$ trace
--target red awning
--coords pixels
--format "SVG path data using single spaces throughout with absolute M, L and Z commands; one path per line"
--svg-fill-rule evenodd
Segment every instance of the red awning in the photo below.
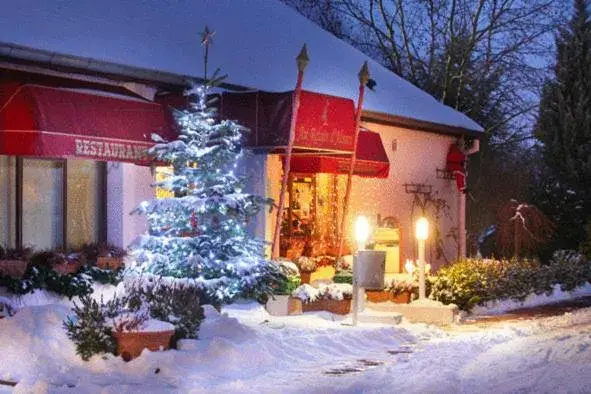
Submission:
M 74 157 L 108 161 L 126 161 L 138 163 L 146 163 L 145 150 L 154 144 L 151 139 L 151 134 L 156 133 L 167 139 L 175 139 L 172 127 L 172 119 L 162 105 L 95 91 L 86 91 L 27 84 L 6 83 L 0 85 L 0 154 L 54 158 L 63 158 Z
M 389 161 L 380 136 L 378 133 L 363 129 L 360 131 L 358 144 L 356 152 L 356 159 L 354 171 L 354 175 L 365 177 L 378 178 L 387 178 L 389 171 Z M 309 173 L 318 173 L 347 174 L 349 170 L 351 159 L 347 157 L 340 156 L 320 155 L 310 155 L 308 156 L 294 156 L 291 160 L 290 171 L 294 172 Z
M 355 108 L 353 100 L 302 90 L 295 132 L 294 147 L 294 152 L 329 152 L 352 153 L 354 140 L 355 126 Z M 247 146 L 257 148 L 263 148 L 273 152 L 283 152 L 287 146 L 293 109 L 293 92 L 274 93 L 259 91 L 242 93 L 223 93 L 220 102 L 220 118 L 238 121 L 242 125 L 250 129 Z

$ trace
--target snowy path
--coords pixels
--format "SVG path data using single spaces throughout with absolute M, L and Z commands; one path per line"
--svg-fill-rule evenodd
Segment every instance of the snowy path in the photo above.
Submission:
M 337 376 L 320 375 L 311 368 L 306 371 L 286 370 L 281 378 L 293 382 L 304 382 L 292 384 L 289 391 L 284 387 L 276 391 L 268 383 L 254 378 L 248 388 L 255 392 L 310 392 L 314 393 L 337 392 L 367 392 L 450 393 L 558 392 L 591 393 L 591 308 L 559 316 L 529 320 L 492 323 L 487 326 L 458 326 L 443 330 L 422 325 L 402 325 L 408 335 L 400 335 L 399 349 L 408 349 L 413 352 L 393 355 L 385 352 L 385 347 L 372 349 L 371 360 L 383 360 L 384 364 L 369 368 L 364 371 Z M 332 360 L 331 366 L 356 366 L 356 359 Z
M 519 321 L 492 322 L 485 325 L 459 325 L 444 329 L 420 324 L 404 324 L 394 327 L 364 324 L 353 327 L 327 313 L 316 313 L 293 317 L 271 317 L 258 305 L 246 304 L 233 306 L 222 316 L 210 309 L 201 330 L 201 339 L 192 343 L 193 349 L 145 354 L 128 364 L 115 357 L 96 357 L 86 363 L 79 360 L 59 324 L 68 311 L 67 307 L 56 305 L 25 308 L 12 318 L 0 320 L 0 378 L 20 381 L 14 392 L 26 393 L 229 393 L 311 393 L 396 392 L 419 393 L 591 392 L 591 307 L 558 316 Z

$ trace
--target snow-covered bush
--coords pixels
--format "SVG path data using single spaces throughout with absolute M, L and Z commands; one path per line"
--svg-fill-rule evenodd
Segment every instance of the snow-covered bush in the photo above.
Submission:
M 587 280 L 591 279 L 591 261 L 588 260 L 585 255 L 571 250 L 561 250 L 554 252 L 553 256 L 548 267 L 551 271 L 554 279 L 554 283 L 561 285 L 561 290 L 566 291 L 571 291 L 584 284 Z
M 506 299 L 512 299 L 522 301 L 531 294 L 552 294 L 554 285 L 559 284 L 564 291 L 570 291 L 583 284 L 591 275 L 591 267 L 582 255 L 572 251 L 557 251 L 549 265 L 542 265 L 535 260 L 521 259 L 505 260 L 483 259 L 466 259 L 440 269 L 437 275 L 429 280 L 430 298 L 447 304 L 454 303 L 464 310 L 469 310 L 476 305 L 495 300 Z
M 315 259 L 305 256 L 301 256 L 296 259 L 296 264 L 301 272 L 312 272 L 316 270 L 317 266 L 317 262 Z
M 301 283 L 299 271 L 298 267 L 291 260 L 281 259 L 276 262 L 278 266 L 281 275 L 278 277 L 277 282 L 273 284 L 274 294 L 279 295 L 287 295 L 292 293 Z
M 110 302 L 109 305 L 105 304 L 101 298 L 100 302 L 87 295 L 85 295 L 80 298 L 80 303 L 74 302 L 73 312 L 75 316 L 69 316 L 63 324 L 68 336 L 76 345 L 76 352 L 80 355 L 83 360 L 88 360 L 93 354 L 110 353 L 114 353 L 116 349 L 116 342 L 112 335 L 112 328 L 108 322 L 109 310 L 113 312 L 118 305 L 116 300 Z
M 288 259 L 278 259 L 276 263 L 279 265 L 279 268 L 282 274 L 286 276 L 298 276 L 299 274 L 299 269 L 297 265 L 290 260 Z
M 164 279 L 151 276 L 145 276 L 124 281 L 125 292 L 129 295 L 129 304 L 136 310 L 143 308 L 147 309 L 151 318 L 170 323 L 175 327 L 174 341 L 185 338 L 197 338 L 199 328 L 204 316 L 200 297 L 202 293 L 195 284 L 184 280 L 176 280 L 172 278 Z
M 0 274 L 0 286 L 5 287 L 8 292 L 19 295 L 31 293 L 38 289 L 45 289 L 70 298 L 86 295 L 92 293 L 92 278 L 87 275 L 80 273 L 76 275 L 66 274 L 61 274 L 55 271 L 51 267 L 43 266 L 29 266 L 23 278 L 15 278 Z
M 299 298 L 305 303 L 312 302 L 319 300 L 337 300 L 350 299 L 352 296 L 352 286 L 348 284 L 338 283 L 333 283 L 329 284 L 319 284 L 318 288 L 312 286 L 308 284 L 301 285 L 292 292 L 292 296 Z
M 388 292 L 392 293 L 394 296 L 402 294 L 406 292 L 411 292 L 413 291 L 415 286 L 414 286 L 412 282 L 404 281 L 399 281 L 393 280 L 385 286 L 385 290 Z

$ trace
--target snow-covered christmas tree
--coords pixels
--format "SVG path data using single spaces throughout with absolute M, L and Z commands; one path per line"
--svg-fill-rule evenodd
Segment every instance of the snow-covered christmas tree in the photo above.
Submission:
M 174 197 L 143 202 L 137 211 L 148 216 L 149 233 L 140 237 L 132 247 L 135 261 L 131 271 L 148 273 L 165 277 L 180 278 L 189 278 L 204 290 L 205 303 L 227 303 L 238 297 L 260 297 L 271 293 L 271 282 L 277 280 L 278 271 L 275 264 L 263 258 L 264 244 L 246 234 L 245 223 L 258 212 L 263 199 L 243 192 L 243 179 L 235 173 L 242 154 L 242 139 L 245 129 L 233 121 L 215 121 L 215 111 L 207 101 L 212 82 L 207 82 L 191 91 L 198 98 L 189 109 L 175 112 L 180 134 L 175 141 L 165 141 L 154 135 L 157 144 L 148 152 L 158 161 L 166 163 L 173 168 L 173 174 L 169 178 L 153 185 L 174 192 Z M 209 81 L 218 80 L 216 72 Z

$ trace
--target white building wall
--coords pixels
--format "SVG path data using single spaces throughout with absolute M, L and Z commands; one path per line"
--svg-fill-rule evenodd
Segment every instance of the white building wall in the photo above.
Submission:
M 245 176 L 245 188 L 244 192 L 258 196 L 263 197 L 267 196 L 266 189 L 267 180 L 266 175 L 267 155 L 262 153 L 255 153 L 249 150 L 245 150 L 243 156 L 238 163 L 238 174 Z M 266 240 L 266 217 L 269 206 L 262 206 L 259 214 L 253 217 L 247 228 L 248 233 L 258 239 L 262 240 Z
M 401 261 L 407 258 L 416 259 L 416 249 L 414 237 L 414 223 L 421 213 L 419 206 L 413 207 L 414 195 L 405 193 L 404 183 L 422 183 L 432 185 L 432 197 L 445 199 L 448 208 L 442 211 L 439 225 L 444 243 L 444 256 L 437 260 L 434 239 L 432 235 L 428 242 L 427 260 L 436 267 L 456 258 L 458 250 L 456 241 L 450 237 L 446 237 L 454 227 L 458 227 L 458 211 L 459 193 L 453 180 L 441 179 L 437 177 L 436 170 L 445 168 L 446 159 L 449 147 L 455 141 L 455 137 L 365 122 L 364 126 L 371 130 L 379 133 L 390 161 L 390 170 L 388 179 L 371 179 L 354 176 L 348 223 L 352 223 L 355 215 L 364 215 L 373 219 L 375 224 L 378 213 L 381 217 L 394 216 L 401 224 Z M 427 213 L 432 229 L 434 228 L 433 210 L 429 209 Z
M 132 211 L 144 200 L 150 200 L 154 198 L 154 191 L 151 185 L 153 178 L 149 167 L 136 165 L 128 163 L 109 162 L 107 166 L 107 241 L 118 246 L 126 247 L 139 235 L 147 231 L 147 222 L 145 217 L 137 214 L 131 215 Z

